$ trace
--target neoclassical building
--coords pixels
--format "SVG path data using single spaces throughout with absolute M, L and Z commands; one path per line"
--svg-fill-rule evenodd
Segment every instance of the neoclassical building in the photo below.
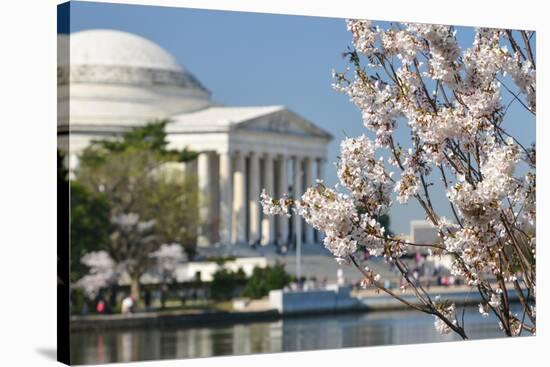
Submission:
M 285 193 L 296 196 L 317 179 L 322 179 L 326 160 L 327 145 L 331 139 L 330 134 L 283 106 L 234 107 L 221 105 L 212 100 L 210 92 L 169 53 L 153 42 L 134 34 L 112 30 L 89 30 L 58 36 L 58 130 L 59 146 L 68 153 L 71 169 L 78 165 L 78 155 L 93 139 L 114 137 L 131 128 L 157 119 L 169 119 L 166 129 L 171 147 L 181 149 L 185 147 L 199 152 L 198 160 L 184 168 L 197 173 L 202 202 L 200 209 L 201 225 L 198 241 L 199 246 L 214 244 L 292 244 L 300 237 L 305 244 L 318 241 L 316 232 L 297 218 L 264 217 L 259 204 L 260 191 L 264 187 L 271 195 L 278 196 Z

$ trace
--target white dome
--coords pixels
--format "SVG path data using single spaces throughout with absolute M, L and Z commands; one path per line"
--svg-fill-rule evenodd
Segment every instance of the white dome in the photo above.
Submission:
M 70 61 L 72 65 L 93 65 L 134 67 L 178 71 L 183 71 L 181 67 L 172 55 L 156 44 L 140 36 L 122 31 L 97 29 L 98 30 L 89 30 L 72 33 L 70 37 Z
M 182 68 L 171 54 L 156 44 L 140 36 L 116 30 L 87 30 L 58 36 L 58 105 L 61 111 L 58 124 L 67 130 L 69 123 L 72 130 L 97 131 L 104 133 L 118 126 L 134 126 L 160 119 L 168 119 L 172 116 L 190 111 L 195 111 L 210 105 L 210 93 L 193 75 Z

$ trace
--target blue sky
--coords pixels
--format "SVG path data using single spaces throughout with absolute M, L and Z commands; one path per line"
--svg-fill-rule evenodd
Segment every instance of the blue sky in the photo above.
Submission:
M 346 97 L 331 88 L 333 70 L 342 71 L 348 63 L 340 56 L 352 42 L 343 19 L 202 10 L 146 6 L 72 2 L 70 32 L 98 28 L 108 28 L 136 33 L 155 42 L 174 55 L 179 62 L 199 79 L 212 93 L 213 99 L 227 105 L 284 105 L 328 131 L 335 137 L 329 148 L 328 165 L 325 171 L 328 184 L 336 183 L 335 167 L 331 164 L 337 159 L 339 141 L 345 136 L 361 135 L 366 132 L 358 110 Z M 514 123 L 509 125 L 509 131 L 528 144 L 535 140 L 535 120 L 516 104 L 510 108 L 507 117 Z M 409 220 L 424 218 L 422 210 L 414 203 L 404 206 L 397 203 L 391 213 L 391 226 L 394 231 L 409 233 Z M 473 40 L 473 29 L 460 27 L 457 32 L 459 42 L 465 49 Z M 449 215 L 442 192 L 435 192 L 435 204 L 445 215 Z M 402 138 L 407 137 L 403 128 Z

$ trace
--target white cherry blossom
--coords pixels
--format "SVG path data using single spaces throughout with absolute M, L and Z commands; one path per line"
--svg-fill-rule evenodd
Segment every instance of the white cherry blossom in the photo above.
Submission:
M 412 280 L 400 258 L 410 250 L 415 251 L 422 245 L 433 255 L 450 255 L 453 260 L 451 274 L 478 290 L 485 301 L 478 307 L 482 317 L 495 312 L 507 335 L 518 335 L 523 329 L 535 333 L 536 257 L 536 148 L 525 146 L 507 131 L 508 124 L 513 123 L 535 129 L 533 116 L 536 112 L 536 71 L 530 32 L 477 28 L 472 45 L 458 45 L 455 28 L 442 25 L 412 24 L 391 24 L 383 27 L 366 20 L 348 20 L 346 24 L 354 48 L 344 54 L 351 64 L 342 73 L 334 72 L 333 88 L 347 96 L 360 112 L 366 133 L 342 139 L 337 167 L 338 184 L 330 188 L 321 182 L 307 189 L 301 197 L 273 199 L 264 190 L 260 198 L 265 214 L 289 215 L 293 212 L 303 217 L 307 223 L 325 234 L 324 244 L 340 262 L 356 265 L 364 276 L 364 284 L 383 288 L 375 279 L 376 275 L 364 267 L 356 254 L 366 251 L 396 265 L 403 279 L 400 289 L 417 289 L 422 286 Z M 438 229 L 439 241 L 433 244 L 414 244 L 384 230 L 378 219 L 395 205 L 411 202 L 416 201 L 424 210 L 427 218 Z M 435 328 L 442 333 L 456 332 L 465 339 L 464 327 L 455 317 L 455 305 L 437 300 L 435 305 L 428 302 L 426 312 L 435 315 Z M 509 313 L 503 300 L 511 286 L 520 288 L 531 298 L 522 303 L 526 316 L 524 321 Z M 435 209 L 430 196 L 437 184 L 441 193 L 446 193 L 453 217 L 451 222 Z M 506 110 L 513 103 L 524 109 L 527 119 L 511 120 Z M 408 129 L 408 140 L 395 133 L 399 129 Z

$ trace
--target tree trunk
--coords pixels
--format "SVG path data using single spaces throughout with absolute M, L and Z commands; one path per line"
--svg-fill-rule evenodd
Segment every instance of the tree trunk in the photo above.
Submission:
M 118 284 L 117 285 L 116 283 L 111 286 L 111 290 L 108 305 L 107 310 L 106 310 L 108 314 L 112 313 L 117 304 Z
M 166 293 L 165 287 L 164 284 L 161 287 L 161 309 L 165 310 Z
M 140 298 L 140 291 L 139 276 L 133 276 L 131 279 L 131 295 L 134 301 L 134 306 L 136 305 Z

